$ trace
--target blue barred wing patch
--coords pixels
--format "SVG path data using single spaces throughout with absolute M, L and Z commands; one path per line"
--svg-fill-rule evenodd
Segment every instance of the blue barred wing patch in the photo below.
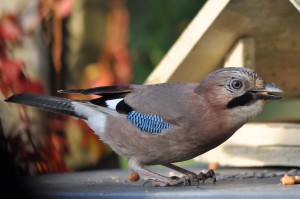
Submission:
M 144 114 L 134 111 L 130 111 L 132 112 L 129 112 L 127 117 L 130 122 L 137 127 L 142 131 L 149 132 L 155 134 L 160 134 L 162 131 L 170 128 L 174 126 L 170 124 L 163 121 L 162 117 L 155 115 Z

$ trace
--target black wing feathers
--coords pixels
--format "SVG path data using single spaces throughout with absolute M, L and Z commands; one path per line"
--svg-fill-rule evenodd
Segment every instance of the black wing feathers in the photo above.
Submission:
M 62 98 L 45 95 L 35 94 L 17 94 L 12 96 L 4 101 L 10 102 L 27 105 L 44 110 L 52 112 L 64 114 L 69 115 L 83 119 L 88 119 L 83 116 L 75 112 L 72 102 L 77 100 L 71 100 L 66 98 Z M 82 94 L 87 95 L 92 94 L 99 95 L 102 97 L 88 101 L 79 101 L 83 103 L 88 102 L 100 106 L 107 107 L 107 101 L 117 99 L 121 99 L 125 97 L 129 93 L 133 91 L 133 88 L 129 85 L 118 85 L 114 86 L 110 86 L 98 87 L 86 89 L 62 90 L 57 91 L 60 93 L 69 94 Z M 133 109 L 122 100 L 117 104 L 116 109 L 117 112 L 127 114 Z
M 57 92 L 68 94 L 82 94 L 86 95 L 93 94 L 99 95 L 102 97 L 91 100 L 90 101 L 90 102 L 96 105 L 104 107 L 107 107 L 107 101 L 111 100 L 124 98 L 127 94 L 133 91 L 133 88 L 128 85 L 118 85 L 114 86 L 110 86 L 98 87 L 86 89 L 65 90 L 60 90 Z M 122 100 L 118 103 L 116 107 L 116 111 L 120 113 L 127 114 L 134 109 L 131 108 L 131 107 Z
M 105 95 L 110 95 L 124 93 L 124 94 L 127 93 L 131 92 L 133 89 L 129 86 L 131 85 L 117 85 L 115 86 L 108 86 L 98 87 L 86 89 L 82 89 L 66 90 L 61 90 L 57 91 L 60 93 L 69 94 L 82 94 L 87 95 L 92 94 L 104 96 Z

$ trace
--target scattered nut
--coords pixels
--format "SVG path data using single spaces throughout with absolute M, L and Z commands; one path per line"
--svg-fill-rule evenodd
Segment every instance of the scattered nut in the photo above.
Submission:
M 208 170 L 217 170 L 219 166 L 217 162 L 213 162 L 208 165 Z
M 128 176 L 128 180 L 132 182 L 135 182 L 139 180 L 140 178 L 139 174 L 137 172 L 133 172 Z
M 300 176 L 294 176 L 296 184 L 300 184 Z
M 280 180 L 283 185 L 292 185 L 296 183 L 295 177 L 293 176 L 289 176 L 286 172 L 284 175 Z

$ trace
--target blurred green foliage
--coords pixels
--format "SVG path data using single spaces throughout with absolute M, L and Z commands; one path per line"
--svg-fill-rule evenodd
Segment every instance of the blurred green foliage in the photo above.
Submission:
M 145 1 L 141 0 L 128 0 L 127 5 L 130 15 L 130 32 L 129 45 L 134 71 L 134 76 L 133 83 L 137 83 L 140 84 L 144 82 L 147 77 L 159 62 L 191 21 L 201 8 L 206 1 L 207 0 L 190 0 L 186 1 L 182 0 L 164 0 L 160 1 L 156 0 L 149 0 Z

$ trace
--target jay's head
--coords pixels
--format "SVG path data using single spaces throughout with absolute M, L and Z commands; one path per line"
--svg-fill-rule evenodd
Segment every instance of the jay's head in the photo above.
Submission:
M 241 110 L 244 114 L 246 110 L 250 115 L 249 117 L 257 115 L 261 110 L 266 100 L 276 100 L 282 98 L 273 93 L 283 93 L 283 91 L 275 85 L 266 83 L 257 73 L 252 70 L 247 68 L 233 67 L 219 69 L 208 75 L 205 79 L 199 86 L 196 90 L 200 95 L 202 92 L 211 105 L 237 113 Z

